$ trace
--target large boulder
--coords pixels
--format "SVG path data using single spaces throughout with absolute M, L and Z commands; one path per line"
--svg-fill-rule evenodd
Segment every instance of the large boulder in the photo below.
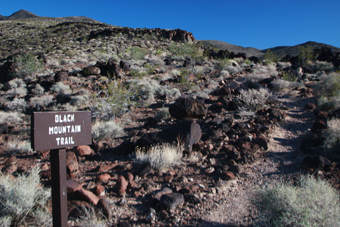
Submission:
M 56 73 L 54 77 L 55 82 L 66 81 L 68 78 L 68 73 L 65 71 L 60 71 Z
M 175 118 L 201 118 L 207 115 L 208 108 L 207 107 L 204 103 L 205 102 L 189 97 L 181 97 L 176 100 L 176 102 L 169 107 L 169 111 L 171 116 Z
M 7 62 L 0 66 L 0 83 L 5 83 L 9 81 L 14 78 L 10 75 L 12 74 L 16 71 L 18 67 L 17 63 L 11 61 L 7 61 Z
M 183 121 L 179 121 L 174 125 L 167 128 L 159 132 L 155 132 L 151 133 L 145 135 L 136 142 L 136 145 L 140 147 L 149 147 L 153 145 L 165 143 L 169 143 L 171 144 L 175 142 L 179 137 L 184 143 L 186 152 L 191 152 L 194 144 L 196 144 L 200 140 L 202 136 L 202 132 L 201 128 L 199 124 L 193 121 L 187 120 Z

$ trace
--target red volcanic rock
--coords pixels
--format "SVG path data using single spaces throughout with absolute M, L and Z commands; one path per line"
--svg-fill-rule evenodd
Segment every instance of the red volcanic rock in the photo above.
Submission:
M 125 192 L 128 186 L 128 183 L 125 178 L 121 175 L 119 175 L 118 178 L 116 186 L 116 191 L 118 194 L 118 195 L 122 196 Z
M 94 153 L 93 148 L 92 150 L 89 146 L 85 145 L 80 145 L 82 146 L 78 146 L 75 152 L 76 155 L 78 156 L 82 156 L 93 155 Z

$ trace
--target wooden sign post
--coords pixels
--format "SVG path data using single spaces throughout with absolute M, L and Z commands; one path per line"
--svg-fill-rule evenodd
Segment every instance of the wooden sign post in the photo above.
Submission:
M 32 149 L 35 151 L 50 150 L 51 171 L 52 183 L 52 202 L 53 224 L 54 227 L 67 227 L 67 223 L 68 219 L 67 214 L 67 198 L 66 175 L 66 147 L 70 147 L 82 145 L 88 145 L 92 143 L 91 132 L 91 111 L 82 111 L 80 112 L 34 112 L 31 117 L 31 137 Z

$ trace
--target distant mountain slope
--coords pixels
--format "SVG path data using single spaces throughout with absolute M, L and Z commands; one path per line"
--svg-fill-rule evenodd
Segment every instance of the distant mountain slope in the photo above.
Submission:
M 40 17 L 28 11 L 24 10 L 20 10 L 7 17 L 7 20 L 13 20 L 24 19 L 31 18 Z
M 210 40 L 200 40 L 199 42 L 206 46 L 209 46 L 214 48 L 223 50 L 227 50 L 231 52 L 238 53 L 246 53 L 247 57 L 256 56 L 256 57 L 260 57 L 264 55 L 261 51 L 255 48 L 249 47 L 244 47 L 231 44 L 222 41 Z
M 320 49 L 323 47 L 330 47 L 335 52 L 340 52 L 340 48 L 325 44 L 311 41 L 293 46 L 281 46 L 270 48 L 263 50 L 261 50 L 262 53 L 266 53 L 269 50 L 276 54 L 279 58 L 281 58 L 287 55 L 296 56 L 300 54 L 301 48 L 305 48 L 309 46 L 310 47 L 314 50 L 315 49 Z
M 16 12 L 9 16 L 1 16 L 0 14 L 0 20 L 22 20 L 26 19 L 35 18 L 40 19 L 47 18 L 49 17 L 41 17 L 34 14 L 28 11 L 24 10 L 20 10 Z M 100 22 L 95 20 L 87 17 L 81 16 L 74 16 L 70 17 L 60 17 L 54 18 L 61 21 L 78 22 L 83 22 L 98 23 L 102 23 Z
M 198 42 L 200 42 L 204 45 L 210 47 L 212 47 L 218 49 L 227 50 L 231 52 L 238 53 L 246 53 L 247 57 L 255 56 L 260 58 L 264 56 L 267 51 L 269 50 L 275 54 L 276 54 L 278 58 L 282 58 L 286 56 L 287 55 L 296 56 L 300 54 L 301 48 L 305 48 L 309 45 L 313 50 L 316 49 L 320 49 L 323 47 L 330 47 L 335 52 L 339 52 L 340 54 L 340 48 L 325 44 L 310 41 L 302 44 L 300 44 L 293 46 L 281 46 L 260 50 L 255 48 L 249 47 L 244 47 L 231 44 L 222 41 L 210 40 L 202 40 Z

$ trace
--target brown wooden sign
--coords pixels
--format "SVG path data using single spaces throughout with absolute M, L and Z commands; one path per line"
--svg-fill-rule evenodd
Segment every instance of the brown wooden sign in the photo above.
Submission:
M 87 145 L 92 143 L 91 132 L 91 112 L 87 111 L 63 112 L 60 111 L 56 112 L 34 112 L 32 115 L 32 124 L 31 128 L 32 144 L 32 149 L 36 151 L 55 149 L 59 149 L 76 146 L 83 145 Z

